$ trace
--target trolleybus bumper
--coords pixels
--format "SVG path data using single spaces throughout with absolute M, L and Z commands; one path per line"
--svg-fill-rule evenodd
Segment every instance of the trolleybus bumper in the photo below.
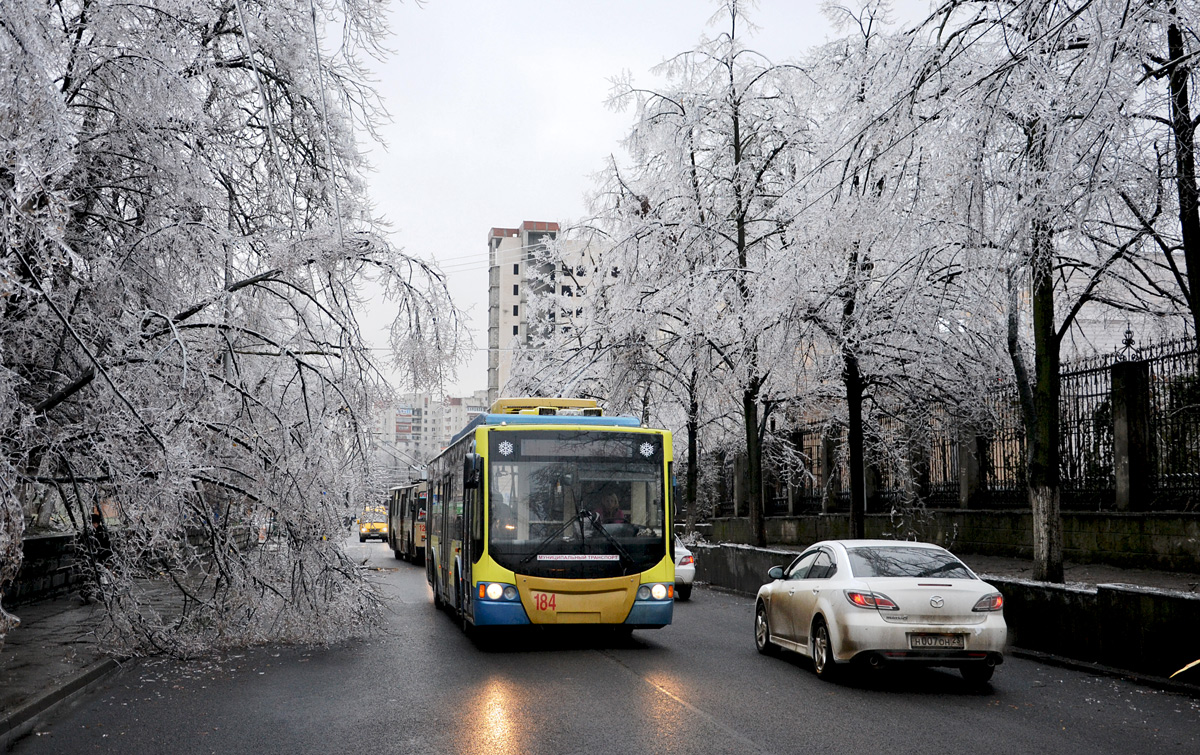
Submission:
M 482 626 L 527 625 L 531 623 L 521 603 L 512 601 L 491 601 L 477 598 L 474 602 L 474 625 Z
M 664 601 L 649 600 L 645 601 L 635 601 L 633 606 L 624 624 L 637 628 L 659 628 L 670 624 L 672 620 L 674 601 L 669 599 Z

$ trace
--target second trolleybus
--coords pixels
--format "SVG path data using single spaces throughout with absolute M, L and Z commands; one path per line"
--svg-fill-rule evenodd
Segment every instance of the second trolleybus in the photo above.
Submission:
M 671 536 L 672 437 L 670 431 L 642 427 L 634 417 L 604 416 L 594 401 L 578 399 L 500 399 L 486 413 L 475 418 L 429 466 L 429 506 L 426 569 L 436 605 L 447 607 L 467 629 L 519 625 L 594 625 L 631 629 L 663 627 L 672 621 L 674 582 Z
M 423 479 L 391 488 L 388 497 L 388 544 L 396 558 L 414 562 L 419 562 L 424 559 L 426 547 L 427 485 Z

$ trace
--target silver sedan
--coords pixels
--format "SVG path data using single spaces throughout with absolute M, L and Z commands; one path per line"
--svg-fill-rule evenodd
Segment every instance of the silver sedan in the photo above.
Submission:
M 825 679 L 835 674 L 841 664 L 853 661 L 876 667 L 895 662 L 959 668 L 966 681 L 983 684 L 991 678 L 996 665 L 1002 662 L 1007 633 L 1002 611 L 1004 598 L 994 587 L 982 581 L 952 553 L 934 544 L 884 540 L 822 541 L 808 548 L 786 567 L 774 566 L 767 574 L 771 581 L 760 588 L 756 598 L 755 639 L 758 651 L 768 654 L 782 647 L 810 657 L 817 675 Z

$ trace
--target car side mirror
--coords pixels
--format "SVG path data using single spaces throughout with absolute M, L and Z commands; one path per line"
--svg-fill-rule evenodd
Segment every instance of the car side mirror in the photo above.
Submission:
M 784 575 L 783 566 L 773 566 L 768 571 L 767 575 L 770 580 L 779 580 L 783 578 Z

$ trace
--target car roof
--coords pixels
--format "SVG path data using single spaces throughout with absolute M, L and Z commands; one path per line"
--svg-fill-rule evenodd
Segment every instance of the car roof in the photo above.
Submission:
M 805 551 L 817 546 L 839 546 L 844 549 L 864 547 L 907 547 L 924 548 L 934 550 L 947 550 L 937 544 L 919 541 L 892 540 L 880 539 L 845 539 L 843 540 L 827 540 L 818 542 L 806 547 Z

